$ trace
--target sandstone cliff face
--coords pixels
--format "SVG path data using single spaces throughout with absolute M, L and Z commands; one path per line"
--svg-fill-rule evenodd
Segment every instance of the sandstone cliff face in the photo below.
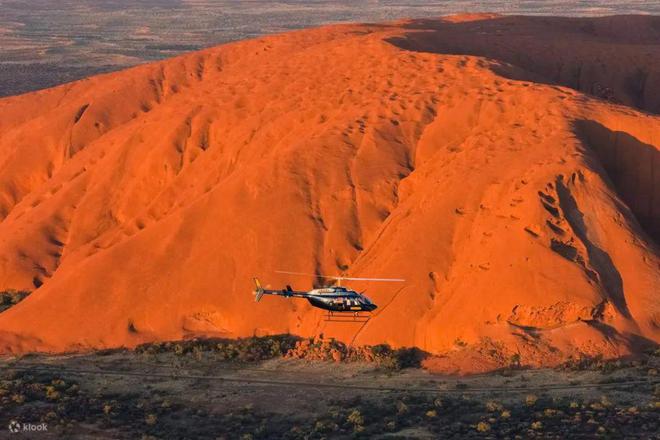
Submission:
M 632 211 L 642 226 L 656 243 L 660 243 L 660 156 L 656 147 L 642 142 L 624 131 L 611 130 L 596 121 L 586 121 L 577 121 L 576 126 L 577 131 L 587 148 L 591 149 L 607 174 L 618 193 Z
M 28 298 L 0 315 L 0 348 L 4 352 L 81 350 L 203 335 L 228 336 L 290 332 L 302 335 L 324 334 L 360 344 L 414 345 L 432 353 L 449 355 L 443 367 L 472 371 L 497 365 L 516 353 L 532 365 L 548 365 L 575 353 L 622 355 L 646 340 L 660 341 L 658 232 L 657 173 L 659 118 L 529 77 L 540 74 L 535 61 L 524 71 L 528 48 L 521 46 L 516 67 L 502 59 L 444 53 L 443 26 L 460 26 L 446 19 L 428 30 L 429 22 L 325 27 L 242 42 L 0 101 L 0 214 L 0 287 L 35 290 Z M 406 278 L 404 285 L 353 283 L 380 306 L 365 326 L 323 322 L 323 312 L 301 301 L 267 298 L 255 305 L 251 293 L 253 275 L 276 288 L 287 282 L 298 288 L 312 287 L 312 280 L 288 278 L 275 270 Z M 506 18 L 544 35 L 551 31 L 532 18 Z M 597 20 L 544 19 L 570 26 L 599 26 Z M 465 32 L 463 47 L 482 45 L 480 33 Z M 613 54 L 603 62 L 628 69 L 626 57 Z M 462 25 L 491 27 L 503 20 L 496 17 Z M 520 41 L 506 26 L 497 36 L 502 41 Z M 572 42 L 583 52 L 595 44 L 586 38 Z

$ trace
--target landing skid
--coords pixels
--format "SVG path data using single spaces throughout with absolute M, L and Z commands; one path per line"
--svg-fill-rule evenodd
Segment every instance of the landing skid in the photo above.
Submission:
M 360 323 L 364 323 L 368 322 L 371 318 L 371 314 L 366 313 L 354 312 L 328 312 L 324 317 L 324 322 L 342 322 L 351 323 L 355 322 Z

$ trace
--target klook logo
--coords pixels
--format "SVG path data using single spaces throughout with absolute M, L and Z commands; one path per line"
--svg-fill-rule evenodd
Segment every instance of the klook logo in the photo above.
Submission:
M 9 431 L 13 433 L 17 433 L 20 432 L 21 428 L 20 423 L 16 421 L 11 421 L 8 426 Z
M 21 423 L 17 421 L 11 421 L 8 426 L 8 430 L 12 433 L 29 432 L 47 432 L 47 427 L 46 423 L 37 423 L 39 424 L 31 423 Z

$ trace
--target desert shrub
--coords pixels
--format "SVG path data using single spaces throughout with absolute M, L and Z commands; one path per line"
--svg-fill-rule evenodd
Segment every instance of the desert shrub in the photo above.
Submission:
M 530 394 L 526 396 L 525 401 L 526 405 L 529 406 L 534 406 L 538 400 L 538 398 L 537 396 L 533 394 Z
M 46 386 L 46 397 L 51 400 L 58 400 L 60 397 L 60 392 L 56 390 L 55 386 L 49 385 L 51 386 Z
M 464 341 L 459 338 L 456 338 L 454 342 L 454 345 L 462 348 L 467 347 L 468 343 Z
M 27 291 L 10 289 L 0 292 L 0 312 L 1 312 L 15 305 L 27 297 L 31 292 Z
M 397 414 L 399 415 L 403 415 L 409 412 L 409 409 L 405 402 L 399 400 L 396 404 Z
M 338 424 L 330 420 L 317 420 L 314 425 L 313 432 L 323 433 L 336 432 L 339 428 Z
M 325 339 L 321 337 L 305 339 L 298 341 L 293 348 L 286 353 L 286 357 L 297 358 L 311 360 L 361 362 L 375 363 L 383 369 L 396 370 L 412 367 L 419 367 L 425 355 L 421 350 L 414 348 L 406 348 L 392 349 L 389 345 L 383 344 L 372 346 L 366 346 L 352 347 L 332 338 Z
M 504 410 L 502 404 L 498 402 L 493 400 L 488 400 L 485 405 L 487 410 L 490 412 L 496 412 Z
M 479 422 L 476 427 L 477 431 L 482 432 L 486 432 L 490 431 L 491 427 L 489 423 L 485 422 L 481 421 L 483 422 Z
M 397 368 L 415 368 L 420 367 L 422 362 L 426 356 L 424 352 L 416 348 L 412 347 L 413 348 L 401 348 L 394 351 L 394 356 L 397 360 Z
M 357 409 L 355 409 L 351 411 L 352 412 L 348 415 L 347 420 L 348 422 L 354 425 L 364 425 L 364 418 L 360 411 Z

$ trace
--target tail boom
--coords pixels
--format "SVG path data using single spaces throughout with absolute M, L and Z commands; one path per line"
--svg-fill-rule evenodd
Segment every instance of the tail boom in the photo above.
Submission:
M 265 289 L 261 286 L 259 279 L 255 277 L 253 278 L 255 285 L 254 296 L 255 294 L 255 301 L 258 303 L 265 294 L 270 295 L 274 295 L 286 297 L 307 297 L 307 292 L 298 291 L 292 290 L 291 286 L 287 286 L 286 289 L 279 290 Z

